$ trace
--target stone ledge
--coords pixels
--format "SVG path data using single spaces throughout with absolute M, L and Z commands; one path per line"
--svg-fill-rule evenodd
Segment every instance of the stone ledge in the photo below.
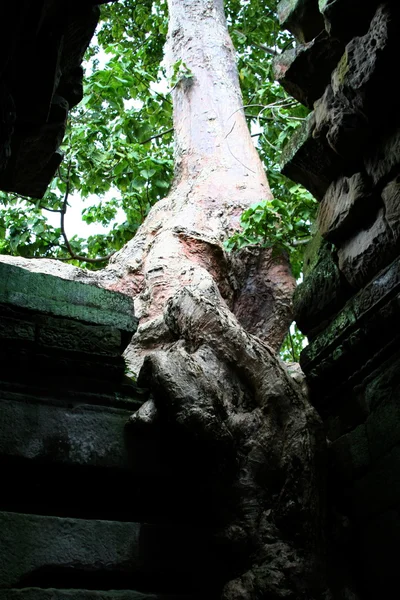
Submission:
M 0 590 L 0 600 L 204 600 L 204 595 L 198 596 L 182 594 L 174 595 L 143 593 L 131 590 L 110 590 L 106 591 L 100 590 L 68 589 L 46 588 L 48 589 L 38 588 L 24 588 L 20 589 L 12 589 Z M 207 595 L 207 600 L 212 600 L 214 596 Z
M 56 463 L 112 468 L 127 469 L 130 465 L 124 438 L 125 425 L 131 413 L 129 410 L 83 405 L 70 409 L 64 407 L 10 400 L 0 399 L 1 418 L 0 427 L 0 454 L 4 457 L 12 457 Z
M 330 352 L 344 339 L 350 335 L 351 331 L 359 327 L 365 319 L 385 305 L 400 292 L 400 258 L 398 258 L 375 279 L 349 301 L 344 308 L 332 321 L 330 325 L 308 346 L 304 350 L 302 354 L 302 368 L 308 370 Z
M 137 327 L 137 320 L 134 316 L 133 300 L 125 295 L 82 283 L 59 278 L 48 274 L 31 272 L 26 269 L 8 264 L 0 260 L 0 303 L 16 306 L 34 311 L 70 318 L 93 324 L 111 326 L 133 334 Z
M 281 0 L 278 5 L 278 16 L 281 27 L 290 31 L 300 43 L 304 43 L 310 41 L 318 35 L 324 28 L 324 21 L 318 9 L 317 0 Z
M 345 49 L 338 40 L 330 38 L 326 32 L 322 32 L 314 39 L 306 44 L 300 45 L 293 49 L 288 50 L 275 58 L 274 63 L 274 73 L 276 78 L 289 95 L 293 96 L 301 103 L 311 109 L 315 101 L 321 97 L 330 81 L 330 73 L 336 66 Z
M 211 546 L 210 535 L 206 529 L 187 525 L 154 525 L 137 523 L 63 518 L 0 512 L 0 588 L 21 587 L 46 587 L 55 577 L 61 588 L 86 579 L 92 589 L 97 589 L 96 578 L 124 588 L 173 591 L 197 591 L 208 589 L 210 581 L 218 571 L 217 561 Z

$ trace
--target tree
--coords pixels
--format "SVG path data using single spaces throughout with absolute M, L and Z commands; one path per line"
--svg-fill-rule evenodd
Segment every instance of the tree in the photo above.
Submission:
M 72 111 L 64 144 L 65 161 L 46 196 L 41 202 L 0 192 L 0 202 L 5 206 L 0 221 L 0 252 L 29 257 L 57 257 L 66 260 L 71 254 L 92 259 L 107 256 L 120 248 L 132 237 L 151 206 L 167 192 L 173 175 L 172 138 L 172 103 L 170 93 L 153 86 L 164 78 L 164 69 L 160 68 L 167 25 L 167 9 L 165 0 L 144 0 L 140 2 L 122 1 L 102 6 L 102 20 L 94 46 L 89 50 L 84 101 Z M 274 79 L 272 65 L 274 54 L 292 43 L 289 34 L 279 32 L 275 10 L 276 0 L 226 1 L 225 5 L 231 35 L 237 50 L 238 66 L 247 122 L 252 126 L 262 160 L 267 167 L 274 197 L 272 202 L 263 201 L 259 208 L 244 215 L 245 232 L 229 242 L 229 247 L 239 247 L 245 244 L 275 244 L 289 251 L 296 278 L 300 272 L 302 245 L 292 243 L 308 234 L 309 218 L 315 206 L 310 196 L 298 186 L 288 185 L 279 172 L 278 160 L 282 146 L 307 111 L 287 96 Z M 86 240 L 73 236 L 68 246 L 54 217 L 49 223 L 47 216 L 68 207 L 74 193 L 78 193 L 86 202 L 82 217 L 88 223 L 98 223 L 111 228 L 109 233 L 92 235 Z M 102 267 L 106 262 L 92 262 L 70 260 L 92 269 Z M 100 48 L 107 60 L 106 65 L 100 64 L 97 56 Z M 114 223 L 115 215 L 124 212 L 125 221 Z M 169 88 L 174 86 L 179 69 L 177 64 Z M 69 195 L 65 203 L 67 180 Z M 64 219 L 70 221 L 68 209 Z M 98 197 L 98 201 L 89 200 L 94 195 Z
M 234 50 L 225 21 L 223 0 L 168 0 L 169 28 L 166 55 L 173 84 L 170 96 L 173 100 L 175 141 L 174 178 L 169 193 L 152 207 L 131 241 L 112 257 L 107 268 L 93 272 L 77 271 L 67 275 L 134 296 L 140 324 L 126 355 L 129 367 L 139 375 L 139 384 L 150 388 L 153 396 L 132 418 L 131 427 L 158 426 L 176 431 L 177 439 L 185 440 L 185 451 L 200 465 L 208 485 L 224 489 L 224 494 L 214 499 L 221 520 L 218 539 L 235 559 L 235 568 L 226 572 L 227 581 L 221 594 L 223 600 L 267 598 L 320 598 L 324 589 L 323 552 L 323 481 L 321 473 L 324 439 L 321 424 L 299 384 L 291 378 L 276 355 L 291 319 L 290 300 L 295 283 L 286 254 L 269 247 L 254 246 L 227 255 L 223 242 L 238 231 L 241 212 L 260 202 L 273 202 L 269 184 L 246 123 Z

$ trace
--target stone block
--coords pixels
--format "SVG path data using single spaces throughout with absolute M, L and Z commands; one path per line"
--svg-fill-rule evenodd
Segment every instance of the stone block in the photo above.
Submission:
M 24 397 L 21 401 L 7 400 L 7 394 L 1 393 L 0 408 L 2 417 L 0 423 L 0 454 L 5 457 L 67 464 L 73 466 L 81 465 L 98 467 L 127 469 L 129 464 L 128 454 L 124 439 L 124 429 L 132 411 L 120 409 L 85 405 L 68 408 L 29 401 L 29 397 Z
M 355 156 L 363 153 L 366 143 L 371 135 L 371 120 L 379 121 L 382 92 L 385 87 L 388 65 L 392 54 L 389 38 L 393 28 L 390 11 L 386 5 L 381 5 L 374 16 L 369 30 L 364 36 L 355 38 L 347 45 L 343 56 L 332 75 L 331 82 L 322 98 L 315 105 L 315 115 L 316 123 L 314 135 L 325 137 L 330 147 L 337 153 L 349 161 L 354 161 Z
M 368 598 L 390 599 L 395 597 L 398 586 L 398 541 L 400 537 L 400 519 L 398 510 L 392 508 L 364 522 L 359 529 L 359 562 L 362 575 L 363 589 L 368 590 Z
M 329 244 L 325 242 L 322 246 L 313 260 L 314 264 L 307 265 L 307 273 L 303 282 L 296 288 L 293 300 L 294 308 L 294 317 L 300 330 L 312 339 L 315 335 L 314 330 L 323 326 L 325 321 L 339 310 L 344 304 L 349 296 L 347 287 L 334 260 Z
M 396 244 L 400 239 L 400 176 L 397 177 L 386 185 L 382 192 L 382 198 L 385 210 L 385 218 L 391 230 Z M 400 159 L 400 153 L 399 155 L 399 161 Z
M 214 554 L 211 548 L 208 530 L 188 526 L 143 524 L 137 523 L 63 518 L 0 512 L 0 588 L 43 587 L 52 587 L 56 581 L 60 588 L 86 581 L 96 590 L 96 575 L 99 588 L 105 578 L 111 588 L 124 586 L 128 589 L 167 589 L 174 585 L 174 591 L 199 591 L 206 589 L 217 567 Z
M 376 411 L 380 405 L 391 406 L 399 401 L 400 389 L 400 356 L 396 355 L 386 363 L 380 366 L 379 370 L 373 372 L 365 383 L 363 392 L 365 404 L 370 412 Z
M 277 56 L 274 61 L 274 75 L 287 93 L 309 108 L 313 108 L 314 102 L 321 97 L 330 81 L 330 75 L 343 53 L 344 47 L 338 40 L 329 37 L 326 32 L 322 32 L 313 40 L 305 44 L 299 45 Z
M 362 520 L 373 515 L 376 515 L 399 505 L 400 503 L 400 446 L 396 446 L 386 455 L 374 463 L 373 468 L 361 478 L 355 481 L 351 494 L 352 512 L 357 520 Z
M 292 137 L 282 153 L 282 162 L 281 160 L 282 173 L 294 181 L 301 184 L 313 194 L 317 200 L 321 200 L 326 192 L 333 179 L 336 179 L 343 170 L 343 161 L 326 144 L 323 138 L 316 138 L 314 135 L 315 123 L 315 116 L 312 112 Z
M 379 270 L 383 268 L 394 258 L 395 246 L 392 234 L 385 219 L 383 209 L 380 209 L 375 220 L 369 228 L 361 230 L 343 244 L 338 251 L 338 264 L 339 268 L 351 286 L 355 289 L 359 289 L 369 281 Z
M 37 326 L 37 343 L 39 348 L 55 348 L 66 351 L 78 352 L 88 354 L 110 356 L 120 356 L 124 349 L 121 337 L 121 332 L 117 329 L 113 327 L 106 327 L 99 325 L 90 325 L 66 319 L 49 317 L 50 316 L 40 316 L 35 319 Z
M 372 179 L 374 185 L 381 189 L 400 173 L 400 128 L 393 128 L 383 136 L 376 140 L 373 146 L 370 147 L 373 149 L 366 152 L 364 162 L 367 173 Z
M 334 441 L 329 447 L 329 452 L 332 466 L 336 475 L 340 477 L 342 481 L 348 482 L 363 475 L 368 468 L 371 460 L 366 432 L 365 425 L 361 424 L 351 432 L 343 435 Z
M 137 320 L 134 316 L 133 300 L 125 295 L 75 281 L 70 281 L 54 276 L 42 273 L 37 273 L 0 261 L 0 303 L 17 306 L 23 308 L 52 315 L 66 317 L 89 323 L 114 327 L 132 334 L 136 331 Z
M 370 185 L 366 177 L 363 173 L 356 173 L 350 177 L 342 176 L 332 183 L 328 189 L 319 207 L 317 218 L 317 222 L 318 230 L 324 238 L 338 245 L 351 234 L 356 232 L 365 222 L 376 203 L 372 194 Z
M 0 312 L 0 340 L 10 342 L 11 340 L 15 342 L 35 342 L 36 330 L 35 324 L 27 319 L 21 318 L 21 319 L 3 316 Z
M 0 590 L 0 600 L 204 600 L 204 596 L 181 594 L 162 594 L 144 593 L 132 590 L 113 590 L 109 591 L 97 590 L 67 589 L 47 588 L 49 589 L 37 588 L 32 588 L 12 589 L 6 589 Z M 207 596 L 207 600 L 217 599 L 211 594 Z
M 400 382 L 397 376 L 397 386 L 393 385 L 390 401 L 382 402 L 368 418 L 365 424 L 368 438 L 368 442 L 372 459 L 376 460 L 382 456 L 393 447 L 400 444 Z
M 342 40 L 347 41 L 352 37 L 358 35 L 363 35 L 367 29 L 376 9 L 377 4 L 376 0 L 351 0 L 351 2 L 344 0 L 318 0 L 319 9 L 324 19 L 325 27 L 329 34 Z
M 360 383 L 370 372 L 375 359 L 381 364 L 380 353 L 386 352 L 389 346 L 400 342 L 400 338 L 397 333 L 399 329 L 400 260 L 398 258 L 376 278 L 350 300 L 337 316 L 331 320 L 327 328 L 316 336 L 302 352 L 300 362 L 303 370 L 307 375 L 309 386 L 313 391 L 318 390 L 316 401 L 324 403 L 329 402 L 327 409 L 330 415 L 336 412 L 336 397 L 344 397 L 345 393 L 353 390 L 355 384 L 348 381 L 350 377 L 357 376 Z M 375 376 L 366 386 L 362 396 L 358 402 L 367 417 L 369 412 L 375 408 L 377 401 L 383 401 L 390 392 L 392 384 Z
M 318 8 L 317 0 L 281 0 L 278 5 L 278 16 L 281 27 L 290 31 L 300 43 L 305 43 L 315 38 L 324 28 L 324 22 Z

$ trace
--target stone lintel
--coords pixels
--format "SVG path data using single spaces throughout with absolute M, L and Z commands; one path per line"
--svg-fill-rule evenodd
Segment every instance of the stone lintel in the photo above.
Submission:
M 133 300 L 125 295 L 75 281 L 66 280 L 52 275 L 31 272 L 26 269 L 9 264 L 0 261 L 0 303 L 28 309 L 32 311 L 64 317 L 98 325 L 111 326 L 130 333 L 135 333 L 137 326 L 137 320 L 134 316 Z

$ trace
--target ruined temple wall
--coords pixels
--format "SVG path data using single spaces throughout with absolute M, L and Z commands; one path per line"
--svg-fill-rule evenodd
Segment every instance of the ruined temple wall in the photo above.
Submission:
M 302 352 L 301 365 L 307 376 L 311 399 L 325 422 L 331 460 L 329 500 L 335 549 L 343 554 L 363 598 L 377 598 L 397 582 L 397 561 L 400 536 L 400 312 L 400 106 L 396 78 L 399 61 L 400 8 L 397 1 L 357 0 L 283 0 L 279 6 L 281 24 L 295 35 L 298 45 L 277 58 L 276 76 L 288 92 L 312 110 L 309 117 L 291 141 L 283 158 L 283 173 L 306 187 L 320 202 L 316 224 L 316 234 L 306 254 L 304 283 L 298 287 L 295 299 L 296 318 L 299 328 L 309 337 L 310 345 Z

